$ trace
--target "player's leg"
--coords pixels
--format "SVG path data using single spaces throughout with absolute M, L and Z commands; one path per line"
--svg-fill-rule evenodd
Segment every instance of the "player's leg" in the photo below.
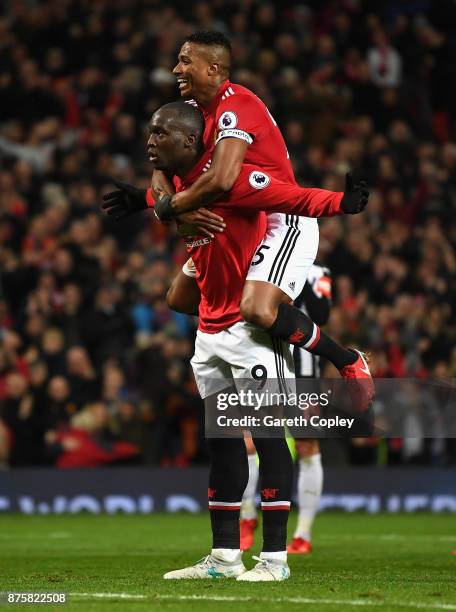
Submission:
M 287 526 L 291 501 L 293 477 L 293 463 L 285 437 L 285 432 L 278 430 L 270 433 L 281 437 L 254 437 L 254 442 L 257 449 L 260 463 L 260 486 L 263 530 L 263 545 L 258 564 L 254 569 L 241 576 L 240 580 L 250 581 L 275 580 L 282 580 L 290 577 L 287 562 L 286 542 L 287 536 Z
M 246 448 L 242 438 L 228 437 L 224 438 L 208 438 L 208 444 L 210 463 L 208 497 L 213 539 L 212 554 L 219 558 L 229 562 L 240 561 L 241 557 L 240 548 L 240 511 L 243 493 L 246 487 L 249 475 Z
M 287 579 L 290 574 L 287 562 L 286 542 L 288 517 L 291 501 L 293 474 L 293 464 L 286 440 L 283 428 L 259 428 L 249 428 L 259 457 L 259 463 L 263 532 L 263 547 L 256 567 L 237 578 L 243 581 L 274 581 Z M 267 332 L 247 323 L 243 322 L 232 326 L 224 348 L 227 353 L 226 359 L 230 358 L 233 377 L 238 391 L 252 389 L 256 393 L 260 387 L 262 394 L 283 391 L 295 392 L 294 369 L 293 359 L 289 345 L 274 339 Z M 260 374 L 263 381 L 259 382 Z M 264 411 L 259 413 L 263 417 Z
M 258 525 L 256 502 L 256 497 L 259 475 L 258 455 L 250 434 L 245 434 L 244 439 L 247 452 L 249 476 L 247 485 L 243 495 L 240 516 L 240 548 L 244 551 L 252 547 L 254 540 L 254 533 Z
M 248 480 L 248 467 L 246 450 L 243 438 L 225 438 L 208 438 L 208 445 L 210 464 L 208 494 L 208 500 L 213 540 L 211 552 L 195 565 L 165 573 L 164 579 L 206 579 L 224 577 L 236 577 L 245 572 L 240 545 L 239 519 L 242 496 Z M 231 380 L 231 372 L 229 366 L 218 357 L 218 344 L 224 344 L 223 338 L 225 331 L 218 334 L 206 334 L 198 331 L 195 346 L 195 354 L 191 361 L 199 391 L 206 404 L 214 406 L 209 397 L 226 389 Z
M 374 394 L 373 384 L 365 356 L 358 351 L 343 347 L 337 343 L 324 332 L 304 313 L 290 303 L 301 293 L 310 267 L 314 262 L 318 248 L 318 227 L 317 220 L 289 215 L 268 215 L 268 231 L 263 242 L 257 250 L 249 269 L 241 303 L 241 312 L 245 320 L 267 330 L 274 336 L 329 360 L 340 372 L 343 378 L 360 381 L 356 387 L 352 384 L 350 390 L 358 409 L 364 410 L 370 405 Z
M 296 440 L 296 450 L 299 458 L 298 462 L 299 468 L 297 492 L 299 513 L 298 517 L 298 521 L 292 541 L 288 547 L 288 552 L 294 554 L 307 554 L 312 551 L 311 538 L 311 532 L 316 513 L 318 511 L 323 485 L 323 470 L 321 460 L 320 445 L 318 439 L 307 439 L 305 440 Z
M 241 311 L 245 320 L 269 330 L 271 334 L 292 344 L 303 348 L 317 355 L 325 357 L 330 361 L 340 370 L 345 366 L 353 364 L 359 356 L 351 350 L 343 347 L 334 341 L 313 322 L 310 317 L 291 304 L 290 296 L 273 284 L 261 281 L 247 280 L 245 286 L 241 306 Z

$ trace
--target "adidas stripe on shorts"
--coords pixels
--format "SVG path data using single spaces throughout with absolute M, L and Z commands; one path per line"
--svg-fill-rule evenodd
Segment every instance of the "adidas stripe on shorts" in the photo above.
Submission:
M 296 393 L 292 347 L 282 340 L 274 338 L 266 331 L 246 322 L 241 321 L 218 333 L 210 334 L 198 330 L 195 343 L 195 352 L 191 362 L 199 392 L 203 399 L 234 385 L 238 391 L 259 390 L 275 393 Z
M 277 286 L 293 300 L 301 294 L 310 269 L 313 264 L 317 254 L 319 241 L 318 219 L 286 214 L 275 213 L 268 215 L 268 228 L 264 240 L 258 248 L 252 260 L 247 276 L 247 280 L 251 280 L 268 282 Z

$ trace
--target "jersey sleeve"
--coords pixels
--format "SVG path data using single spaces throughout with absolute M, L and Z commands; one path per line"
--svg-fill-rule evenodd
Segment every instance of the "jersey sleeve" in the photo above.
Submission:
M 146 192 L 146 199 L 147 205 L 149 208 L 153 208 L 155 204 L 155 200 L 152 189 L 153 188 L 149 187 Z
M 264 130 L 268 129 L 268 122 L 270 119 L 266 108 L 259 99 L 240 93 L 228 97 L 220 102 L 216 114 L 216 144 L 221 140 L 228 137 L 238 138 L 245 141 L 250 145 Z
M 238 178 L 230 191 L 219 204 L 239 207 L 252 210 L 262 210 L 268 213 L 278 212 L 316 218 L 334 216 L 344 214 L 339 207 L 344 193 L 315 188 L 305 188 L 280 181 L 255 166 L 244 164 Z
M 146 191 L 146 199 L 147 205 L 149 208 L 153 208 L 155 204 L 155 198 L 154 196 L 152 187 L 149 187 Z M 174 176 L 172 180 L 173 185 L 176 193 L 180 191 L 182 188 L 182 182 L 180 178 L 176 176 Z

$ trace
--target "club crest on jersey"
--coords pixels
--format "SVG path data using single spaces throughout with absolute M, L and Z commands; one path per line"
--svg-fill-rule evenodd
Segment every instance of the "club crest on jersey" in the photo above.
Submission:
M 237 125 L 238 121 L 237 115 L 231 111 L 225 111 L 221 116 L 219 120 L 218 125 L 219 129 L 223 130 L 224 129 L 232 129 Z
M 270 181 L 270 177 L 266 174 L 262 172 L 258 171 L 252 171 L 249 177 L 249 183 L 253 188 L 258 189 L 264 189 L 269 185 Z

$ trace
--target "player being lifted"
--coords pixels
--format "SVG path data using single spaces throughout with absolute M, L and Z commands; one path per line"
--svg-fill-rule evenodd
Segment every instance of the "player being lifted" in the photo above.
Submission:
M 312 551 L 311 532 L 315 516 L 319 506 L 323 485 L 323 471 L 321 459 L 319 439 L 306 438 L 294 440 L 298 463 L 297 498 L 299 515 L 293 538 L 287 549 L 290 554 L 307 554 Z M 302 293 L 295 302 L 296 306 L 304 310 L 319 325 L 325 325 L 329 317 L 331 302 L 331 277 L 328 269 L 314 264 L 310 270 Z M 258 525 L 256 503 L 256 495 L 259 477 L 258 460 L 256 450 L 249 436 L 245 440 L 248 454 L 249 478 L 241 506 L 240 539 L 241 550 L 249 550 L 253 544 L 254 533 Z M 294 352 L 296 376 L 300 378 L 313 378 L 320 376 L 319 357 L 312 354 L 296 346 Z
M 204 173 L 187 189 L 174 194 L 175 190 L 166 173 L 154 171 L 152 182 L 155 197 L 164 196 L 158 200 L 155 208 L 158 216 L 167 221 L 177 214 L 183 222 L 198 224 L 203 215 L 188 212 L 211 204 L 231 190 L 240 172 L 243 162 L 256 165 L 270 176 L 292 185 L 296 183 L 286 146 L 279 128 L 263 102 L 248 89 L 229 81 L 231 62 L 231 45 L 227 38 L 219 32 L 207 31 L 193 34 L 187 38 L 179 52 L 178 63 L 174 69 L 181 96 L 199 107 L 205 118 L 204 145 L 208 156 Z M 282 214 L 269 214 L 267 234 L 251 263 L 241 301 L 241 311 L 244 319 L 265 329 L 273 336 L 324 357 L 334 364 L 344 378 L 352 380 L 350 390 L 358 407 L 367 408 L 372 399 L 374 390 L 365 356 L 357 350 L 344 348 L 330 338 L 304 313 L 290 303 L 302 292 L 308 270 L 316 257 L 318 245 L 318 225 L 315 219 Z M 125 205 L 124 215 L 147 207 L 153 197 L 150 189 L 146 194 L 142 192 L 120 194 L 119 199 Z M 360 201 L 367 202 L 368 193 L 364 182 L 355 188 L 351 182 L 346 189 L 345 212 L 358 212 L 354 207 Z M 212 215 L 208 226 L 201 228 L 202 233 L 212 233 L 224 229 Z M 354 202 L 349 202 L 349 192 L 355 194 Z
M 169 299 L 181 303 L 180 309 L 194 314 L 198 303 L 199 325 L 192 365 L 200 393 L 203 398 L 237 381 L 252 378 L 252 370 L 260 363 L 272 378 L 293 378 L 293 361 L 289 345 L 273 339 L 269 333 L 243 321 L 239 306 L 245 279 L 251 259 L 266 230 L 266 215 L 257 209 L 267 206 L 274 210 L 292 210 L 309 214 L 340 214 L 347 200 L 360 210 L 365 204 L 360 190 L 346 194 L 314 189 L 306 189 L 276 179 L 255 166 L 244 164 L 231 190 L 217 204 L 216 213 L 223 212 L 227 220 L 226 231 L 211 239 L 190 239 L 187 246 L 198 272 L 195 280 L 180 272 L 171 288 Z M 263 517 L 263 550 L 256 566 L 247 573 L 241 559 L 239 525 L 239 513 L 242 497 L 248 478 L 248 466 L 243 438 L 223 438 L 209 439 L 210 470 L 208 494 L 214 545 L 211 553 L 196 565 L 165 574 L 166 579 L 194 579 L 224 576 L 246 581 L 282 580 L 290 576 L 286 558 L 286 530 L 292 483 L 292 460 L 282 431 L 277 431 L 278 437 L 269 439 L 253 438 L 260 458 L 260 478 L 265 489 L 274 490 L 276 497 L 272 502 L 267 495 L 262 501 Z M 180 191 L 189 188 L 204 170 L 207 160 L 201 139 L 204 123 L 201 113 L 191 105 L 172 103 L 157 111 L 152 118 L 148 148 L 149 155 L 155 166 L 176 175 L 175 184 Z M 116 217 L 125 211 L 125 193 L 135 193 L 134 188 L 124 186 L 122 190 L 105 196 L 105 208 Z M 219 389 L 207 389 L 207 381 L 218 382 Z M 257 187 L 259 177 L 262 190 Z

